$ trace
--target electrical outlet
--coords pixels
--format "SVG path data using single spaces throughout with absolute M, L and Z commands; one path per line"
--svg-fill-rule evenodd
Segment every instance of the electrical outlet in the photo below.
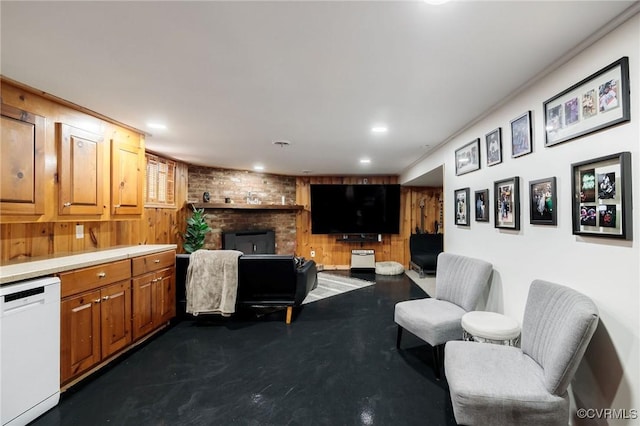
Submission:
M 310 255 L 312 258 L 315 257 L 315 250 L 311 250 Z

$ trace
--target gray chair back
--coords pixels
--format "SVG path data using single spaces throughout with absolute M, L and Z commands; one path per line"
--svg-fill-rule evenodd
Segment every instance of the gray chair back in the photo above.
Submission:
M 598 323 L 598 309 L 590 298 L 572 289 L 557 284 L 535 279 L 531 284 L 525 310 L 522 328 L 521 345 L 522 351 L 536 361 L 544 370 L 545 386 L 550 393 L 561 396 L 565 393 L 572 379 Z
M 491 263 L 482 260 L 444 252 L 438 255 L 436 278 L 436 299 L 444 300 L 456 304 L 466 311 L 470 311 L 474 309 L 482 293 L 488 284 L 491 273 L 493 268 Z

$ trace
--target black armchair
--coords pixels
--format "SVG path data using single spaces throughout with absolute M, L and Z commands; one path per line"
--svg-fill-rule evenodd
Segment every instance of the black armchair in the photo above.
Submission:
M 410 237 L 410 267 L 417 272 L 421 278 L 428 274 L 432 275 L 436 273 L 438 256 L 443 250 L 443 234 L 412 234 Z

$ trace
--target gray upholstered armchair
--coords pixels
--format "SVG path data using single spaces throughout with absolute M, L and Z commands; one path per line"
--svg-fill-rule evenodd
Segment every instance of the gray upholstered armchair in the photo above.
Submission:
M 572 379 L 598 323 L 598 309 L 589 298 L 569 288 L 536 279 L 531 285 L 525 308 L 521 341 L 522 349 L 515 347 L 473 342 L 450 342 L 446 344 L 445 370 L 450 390 L 454 414 L 457 422 L 466 425 L 567 425 L 569 421 L 569 399 L 567 389 Z
M 437 378 L 440 374 L 442 345 L 448 341 L 462 339 L 462 333 L 461 318 L 465 313 L 474 309 L 482 293 L 488 284 L 492 270 L 492 264 L 482 260 L 449 253 L 441 253 L 438 257 L 438 266 L 436 276 L 436 297 L 405 301 L 397 303 L 395 307 L 394 320 L 398 326 L 396 346 L 400 348 L 402 333 L 404 328 L 433 347 L 434 368 Z

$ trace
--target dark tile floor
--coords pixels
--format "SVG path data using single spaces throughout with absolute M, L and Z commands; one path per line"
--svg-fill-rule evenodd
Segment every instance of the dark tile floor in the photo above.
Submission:
M 392 277 L 377 276 L 375 285 L 306 305 L 297 312 L 291 325 L 284 324 L 284 310 L 258 317 L 252 312 L 227 319 L 214 317 L 181 321 L 110 367 L 63 394 L 59 405 L 35 421 L 34 425 L 387 425 L 455 425 L 446 382 L 436 380 L 432 369 L 430 348 L 406 332 L 399 352 L 395 346 L 396 328 L 393 318 L 394 305 L 397 301 L 426 296 L 424 292 L 403 275 Z

